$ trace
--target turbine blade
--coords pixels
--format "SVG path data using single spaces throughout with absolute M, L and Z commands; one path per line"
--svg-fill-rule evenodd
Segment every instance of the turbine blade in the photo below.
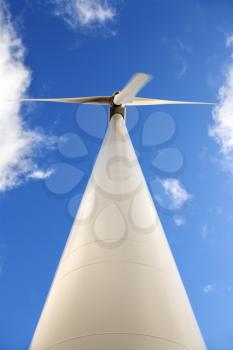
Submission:
M 124 105 L 132 102 L 134 98 L 137 94 L 144 86 L 146 84 L 150 81 L 152 77 L 150 75 L 143 73 L 136 73 L 131 79 L 128 83 L 123 89 L 122 91 L 115 95 L 114 100 L 114 104 L 119 105 Z
M 209 105 L 213 105 L 216 103 L 205 102 L 201 102 L 183 101 L 165 100 L 159 99 L 155 99 L 145 98 L 135 97 L 132 102 L 126 104 L 129 105 L 139 105 L 137 106 L 144 105 L 160 105 L 179 104 L 184 104 Z
M 109 96 L 95 96 L 91 97 L 81 97 L 75 98 L 77 97 L 71 98 L 34 98 L 23 99 L 20 101 L 25 102 L 54 102 L 67 103 L 86 104 L 110 104 L 111 102 L 111 97 Z

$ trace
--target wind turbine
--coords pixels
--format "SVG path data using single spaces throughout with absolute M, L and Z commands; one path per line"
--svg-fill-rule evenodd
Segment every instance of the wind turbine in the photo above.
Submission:
M 120 91 L 115 93 L 111 96 L 102 96 L 82 97 L 60 98 L 42 98 L 36 99 L 32 98 L 28 99 L 22 99 L 23 102 L 55 102 L 62 103 L 85 104 L 91 104 L 110 105 L 110 118 L 116 114 L 119 114 L 123 117 L 125 117 L 125 106 L 135 106 L 158 105 L 171 105 L 180 104 L 184 105 L 186 104 L 209 105 L 213 105 L 213 103 L 205 102 L 201 102 L 179 101 L 158 99 L 148 98 L 136 97 L 137 93 L 153 78 L 149 75 L 144 73 L 136 73 L 124 88 Z
M 125 125 L 125 107 L 133 105 L 189 104 L 209 104 L 211 103 L 175 101 L 135 97 L 151 77 L 140 72 L 133 77 L 124 89 L 109 96 L 101 96 L 77 98 L 24 99 L 25 102 L 30 101 L 101 104 L 109 105 L 110 122 L 71 231 L 31 344 L 30 350 L 156 350 L 180 350 L 184 349 L 202 350 L 207 349 L 205 345 L 163 230 Z

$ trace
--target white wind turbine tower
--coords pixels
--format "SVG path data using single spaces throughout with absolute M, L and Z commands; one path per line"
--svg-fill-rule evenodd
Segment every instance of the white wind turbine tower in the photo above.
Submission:
M 175 101 L 135 97 L 141 88 L 150 80 L 150 76 L 140 73 L 135 75 L 122 91 L 111 96 L 76 98 L 36 99 L 27 99 L 23 101 L 42 101 L 76 103 L 108 104 L 110 108 L 109 126 L 102 145 L 60 262 L 30 347 L 31 350 L 184 350 L 202 350 L 206 348 L 159 219 L 138 161 L 125 125 L 125 107 L 133 105 L 190 104 L 203 104 L 199 102 Z

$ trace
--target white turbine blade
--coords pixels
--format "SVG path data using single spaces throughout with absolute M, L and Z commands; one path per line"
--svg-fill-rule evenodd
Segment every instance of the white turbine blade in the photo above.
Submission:
M 124 105 L 132 102 L 134 98 L 137 94 L 144 86 L 147 83 L 151 80 L 151 76 L 147 74 L 143 73 L 136 73 L 128 83 L 123 89 L 122 91 L 115 95 L 114 100 L 114 104 L 119 105 Z
M 144 105 L 164 105 L 177 104 L 181 104 L 206 105 L 213 105 L 216 103 L 205 102 L 201 102 L 183 101 L 165 100 L 159 99 L 155 99 L 145 98 L 135 97 L 132 102 L 126 104 L 129 105 L 139 105 L 137 106 Z
M 77 97 L 71 98 L 33 98 L 23 99 L 20 101 L 25 102 L 50 102 L 69 103 L 74 103 L 79 104 L 77 103 L 84 104 L 110 104 L 111 100 L 109 96 L 95 96 L 91 97 L 85 97 L 75 98 Z

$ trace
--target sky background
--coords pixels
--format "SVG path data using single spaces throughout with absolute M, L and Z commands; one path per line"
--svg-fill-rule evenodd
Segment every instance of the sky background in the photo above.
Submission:
M 100 95 L 109 95 L 122 88 L 135 72 L 148 72 L 155 78 L 141 92 L 140 96 L 160 98 L 218 102 L 215 108 L 208 106 L 171 106 L 128 108 L 127 124 L 149 187 L 205 341 L 209 350 L 233 350 L 233 115 L 233 3 L 229 1 L 195 1 L 125 0 L 115 1 L 69 0 L 32 1 L 0 0 L 0 265 L 0 350 L 26 350 L 29 345 L 66 240 L 70 231 L 74 214 L 78 206 L 107 125 L 107 110 L 101 107 L 54 104 L 39 104 L 21 105 L 19 97 L 66 97 Z

